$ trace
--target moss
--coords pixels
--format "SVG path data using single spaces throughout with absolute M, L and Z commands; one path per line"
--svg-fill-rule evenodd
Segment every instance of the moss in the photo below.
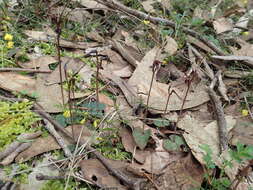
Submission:
M 32 106 L 32 103 L 28 101 L 25 101 L 21 102 L 10 103 L 4 102 L 0 102 L 0 150 L 4 148 L 7 144 L 9 144 L 14 140 L 15 140 L 17 136 L 23 133 L 31 132 L 36 131 L 36 129 L 31 127 L 36 121 L 40 120 L 38 116 L 33 112 L 30 110 Z

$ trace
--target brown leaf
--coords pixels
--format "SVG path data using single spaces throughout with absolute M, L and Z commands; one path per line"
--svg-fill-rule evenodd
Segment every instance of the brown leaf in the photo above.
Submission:
M 125 186 L 121 185 L 119 181 L 113 176 L 112 176 L 100 161 L 96 159 L 90 159 L 88 160 L 83 160 L 80 162 L 80 166 L 83 174 L 83 178 L 91 182 L 91 183 L 95 184 L 101 188 L 107 188 L 105 189 L 115 188 L 119 190 L 125 190 L 128 188 Z M 118 169 L 118 168 L 125 167 L 125 165 L 123 162 L 114 160 L 113 161 L 108 159 L 106 160 L 114 167 Z
M 214 21 L 213 20 L 213 25 L 216 32 L 218 34 L 226 32 L 231 31 L 233 30 L 233 26 L 232 23 L 229 22 L 226 18 L 222 17 L 218 19 Z
M 0 87 L 6 90 L 13 92 L 24 92 L 30 94 L 36 93 L 35 92 L 36 90 L 35 79 L 29 76 L 27 76 L 15 73 L 9 72 L 1 72 L 0 77 Z
M 186 142 L 192 151 L 193 154 L 198 161 L 202 164 L 206 164 L 203 158 L 205 154 L 205 152 L 201 149 L 199 145 L 204 145 L 204 144 L 208 145 L 213 152 L 212 156 L 215 157 L 219 155 L 219 141 L 218 132 L 217 134 L 218 129 L 217 122 L 215 121 L 210 122 L 206 126 L 206 123 L 201 121 L 202 120 L 197 120 L 189 115 L 185 115 L 178 123 L 178 127 L 181 129 L 185 130 L 185 133 L 183 133 L 183 136 Z M 225 118 L 227 122 L 227 130 L 229 131 L 235 126 L 236 122 L 236 120 L 231 116 L 226 116 Z
M 43 153 L 48 152 L 54 150 L 61 149 L 61 148 L 56 141 L 52 136 L 47 136 L 49 137 L 42 137 L 38 138 L 34 141 L 32 143 L 31 147 L 22 152 L 16 157 L 15 162 L 23 162 L 28 160 L 34 157 Z M 83 143 L 87 142 L 91 143 L 96 142 L 93 137 L 94 135 L 95 137 L 95 132 L 91 131 L 85 127 L 84 127 L 81 125 L 73 125 L 74 133 L 75 140 L 77 140 L 82 130 L 81 140 Z M 71 126 L 69 126 L 65 129 L 68 130 L 70 132 L 72 131 Z M 66 141 L 67 144 L 71 144 L 71 141 L 67 140 L 69 141 Z
M 166 44 L 164 48 L 164 51 L 170 55 L 170 56 L 176 54 L 178 48 L 178 44 L 177 43 L 174 39 L 169 36 L 166 36 Z
M 168 167 L 164 170 L 164 174 L 163 174 L 159 176 L 154 180 L 160 189 L 173 190 L 183 190 L 196 189 L 200 187 L 203 179 L 203 176 L 204 172 L 201 165 L 195 160 L 193 156 L 190 153 L 185 157 L 175 161 L 168 165 Z M 153 190 L 153 188 L 149 188 L 151 189 Z
M 153 0 L 147 0 L 140 3 L 143 5 L 144 10 L 151 13 L 151 12 L 155 12 L 155 10 L 153 6 L 151 5 L 155 3 L 155 1 Z
M 149 151 L 141 150 L 137 149 L 136 144 L 134 140 L 132 135 L 131 130 L 127 129 L 126 127 L 122 127 L 120 130 L 120 136 L 122 140 L 122 143 L 124 147 L 127 152 L 131 152 L 132 153 L 134 158 L 139 162 L 143 164 L 144 163 L 146 158 L 149 153 Z
M 39 68 L 42 64 L 49 65 L 53 63 L 56 63 L 57 61 L 58 60 L 54 57 L 46 55 L 47 56 L 42 56 L 38 58 L 33 59 L 27 62 L 19 62 L 17 63 L 20 67 L 25 68 L 31 68 L 29 69 L 35 68 Z
M 236 125 L 231 132 L 231 134 L 232 138 L 230 139 L 231 143 L 231 144 L 236 145 L 238 142 L 247 145 L 253 145 L 253 125 L 251 121 L 249 120 L 238 120 Z
M 107 49 L 103 51 L 100 53 L 109 57 L 111 63 L 109 63 L 107 62 L 102 64 L 103 69 L 108 71 L 111 72 L 117 76 L 122 77 L 130 77 L 132 73 L 133 69 L 130 66 L 119 54 L 114 51 L 112 51 L 111 49 Z
M 145 104 L 147 101 L 147 95 L 149 91 L 152 75 L 152 70 L 151 68 L 156 58 L 157 51 L 160 49 L 154 48 L 148 52 L 141 62 L 135 70 L 132 76 L 128 81 L 129 86 L 131 86 L 135 91 L 139 93 L 140 98 Z M 149 103 L 149 109 L 155 112 L 159 113 L 164 112 L 165 107 L 168 95 L 168 91 L 169 85 L 157 82 L 155 79 L 153 83 Z M 193 90 L 187 95 L 187 99 L 185 102 L 184 109 L 186 109 L 200 105 L 208 101 L 209 97 L 205 89 L 205 83 L 201 82 L 194 84 Z M 169 105 L 167 110 L 170 111 L 180 110 L 182 105 L 182 100 L 185 95 L 187 87 L 187 83 L 184 83 L 184 79 L 181 81 L 174 81 L 170 83 L 172 90 L 176 91 L 181 98 L 179 98 L 174 92 L 171 96 L 169 101 Z

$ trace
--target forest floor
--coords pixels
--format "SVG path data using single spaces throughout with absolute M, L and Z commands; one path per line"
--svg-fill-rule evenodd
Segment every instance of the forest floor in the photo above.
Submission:
M 22 0 L 1 0 L 0 5 L 0 172 L 0 189 L 43 190 L 70 190 L 74 189 L 87 190 L 124 190 L 128 189 L 141 190 L 253 190 L 253 29 L 253 2 L 249 0 L 123 0 Z

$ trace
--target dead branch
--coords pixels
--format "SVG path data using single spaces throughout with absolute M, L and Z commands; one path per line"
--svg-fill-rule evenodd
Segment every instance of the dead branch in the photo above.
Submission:
M 46 70 L 32 69 L 16 68 L 0 68 L 0 72 L 21 72 L 36 73 L 50 73 L 53 71 L 49 70 Z
M 131 188 L 135 190 L 140 190 L 141 188 L 141 184 L 146 181 L 145 179 L 141 178 L 132 178 L 128 176 L 120 171 L 112 167 L 108 162 L 99 152 L 94 149 L 90 147 L 88 147 L 88 151 L 89 149 L 100 161 L 107 169 L 110 173 L 119 179 L 125 184 Z
M 66 177 L 64 176 L 51 176 L 45 175 L 41 173 L 39 173 L 36 175 L 36 179 L 39 180 L 56 180 L 63 179 Z
M 15 151 L 10 154 L 6 157 L 5 158 L 1 163 L 0 161 L 0 165 L 6 166 L 7 165 L 8 165 L 13 162 L 13 161 L 18 154 L 31 146 L 32 143 L 30 142 L 26 143 L 23 143 L 15 149 Z
M 65 156 L 70 157 L 72 156 L 71 152 L 68 147 L 64 140 L 55 129 L 54 127 L 48 120 L 44 119 L 44 121 L 46 125 L 44 126 L 48 131 L 55 139 L 63 150 L 65 155 Z
M 244 64 L 248 66 L 253 67 L 253 57 L 251 56 L 241 56 L 232 55 L 228 56 L 212 56 L 212 58 L 219 59 L 227 61 L 244 61 Z
M 50 122 L 56 129 L 60 131 L 68 137 L 72 139 L 72 134 L 70 133 L 66 130 L 65 130 L 63 126 L 62 126 L 54 120 L 52 118 L 48 113 L 46 113 L 44 109 L 37 103 L 35 103 L 33 107 L 34 107 L 34 112 L 38 113 L 42 118 L 44 118 Z
M 207 90 L 209 94 L 211 101 L 212 101 L 215 108 L 216 117 L 218 126 L 218 130 L 220 143 L 220 147 L 221 153 L 225 150 L 229 149 L 228 148 L 228 137 L 227 124 L 226 122 L 224 113 L 221 102 L 213 89 L 209 87 Z
M 137 10 L 135 10 L 125 6 L 118 2 L 114 0 L 103 0 L 105 1 L 99 0 L 95 0 L 95 1 L 104 5 L 115 10 L 118 10 L 126 14 L 137 17 L 144 20 L 148 20 L 153 23 L 156 24 L 161 24 L 165 25 L 169 27 L 175 28 L 176 26 L 177 25 L 173 22 L 169 20 L 162 18 L 158 17 L 154 17 Z M 219 49 L 210 41 L 209 41 L 206 39 L 200 34 L 195 31 L 182 26 L 181 29 L 186 33 L 192 36 L 197 38 L 204 43 L 209 47 L 215 52 L 219 55 L 225 56 L 225 53 Z
M 30 140 L 36 138 L 42 134 L 42 132 L 40 131 L 33 133 L 28 133 L 22 134 L 17 137 L 17 141 L 14 142 L 8 145 L 4 150 L 0 152 L 0 159 L 2 159 L 9 155 L 16 150 L 19 145 L 20 147 L 20 144 L 22 144 L 21 140 Z

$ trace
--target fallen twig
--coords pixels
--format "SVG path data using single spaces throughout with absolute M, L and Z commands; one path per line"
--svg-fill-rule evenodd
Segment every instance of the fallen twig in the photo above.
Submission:
M 8 145 L 4 150 L 0 152 L 0 159 L 2 159 L 9 155 L 16 150 L 18 146 L 20 146 L 21 143 L 22 145 L 22 140 L 30 140 L 36 138 L 42 134 L 42 132 L 40 131 L 33 133 L 28 133 L 22 134 L 18 136 L 16 141 Z
M 54 127 L 48 120 L 44 119 L 44 121 L 46 125 L 44 126 L 48 131 L 55 139 L 63 150 L 65 155 L 68 157 L 71 157 L 72 156 L 71 152 L 68 147 L 64 140 L 55 129 Z
M 125 184 L 131 188 L 135 190 L 140 190 L 141 188 L 141 183 L 145 182 L 146 180 L 142 178 L 131 178 L 125 174 L 118 170 L 112 167 L 108 162 L 99 152 L 94 149 L 90 147 L 88 147 L 88 150 L 92 151 L 92 152 L 101 162 L 108 170 L 110 173 L 119 179 Z
M 215 108 L 215 111 L 217 119 L 218 129 L 220 144 L 220 149 L 221 153 L 226 150 L 228 149 L 228 137 L 227 124 L 226 122 L 224 113 L 221 102 L 216 94 L 213 89 L 209 87 L 207 90 L 209 94 L 211 101 L 212 101 Z
M 67 136 L 72 139 L 72 134 L 70 133 L 66 130 L 58 123 L 54 120 L 52 118 L 49 114 L 45 112 L 41 106 L 37 103 L 35 103 L 33 107 L 34 107 L 34 112 L 38 113 L 39 115 L 47 120 L 58 130 L 59 130 Z
M 245 61 L 244 63 L 248 66 L 253 67 L 253 57 L 251 56 L 241 56 L 232 55 L 228 56 L 212 56 L 212 58 L 224 60 L 229 61 Z
M 0 161 L 0 165 L 1 165 L 5 166 L 10 164 L 12 161 L 13 163 L 13 161 L 18 154 L 31 146 L 31 142 L 27 142 L 29 143 L 23 143 L 16 148 L 15 151 L 14 151 L 6 157 L 5 158 L 1 163 Z
M 56 180 L 63 179 L 66 177 L 64 176 L 51 176 L 45 175 L 41 173 L 39 173 L 36 175 L 36 179 L 39 180 Z
M 50 73 L 53 71 L 49 70 L 45 70 L 33 69 L 17 68 L 0 68 L 0 72 L 22 72 L 37 73 Z
M 153 23 L 156 24 L 158 23 L 161 24 L 174 28 L 176 27 L 176 23 L 173 22 L 163 18 L 158 17 L 154 17 L 137 10 L 135 10 L 125 6 L 118 2 L 114 0 L 95 0 L 95 1 L 113 9 L 121 11 L 121 12 L 129 14 L 144 20 L 148 20 Z M 215 52 L 219 55 L 225 55 L 225 53 L 219 49 L 210 41 L 206 39 L 200 34 L 195 31 L 182 26 L 181 29 L 186 33 L 197 38 L 204 43 L 209 47 Z

